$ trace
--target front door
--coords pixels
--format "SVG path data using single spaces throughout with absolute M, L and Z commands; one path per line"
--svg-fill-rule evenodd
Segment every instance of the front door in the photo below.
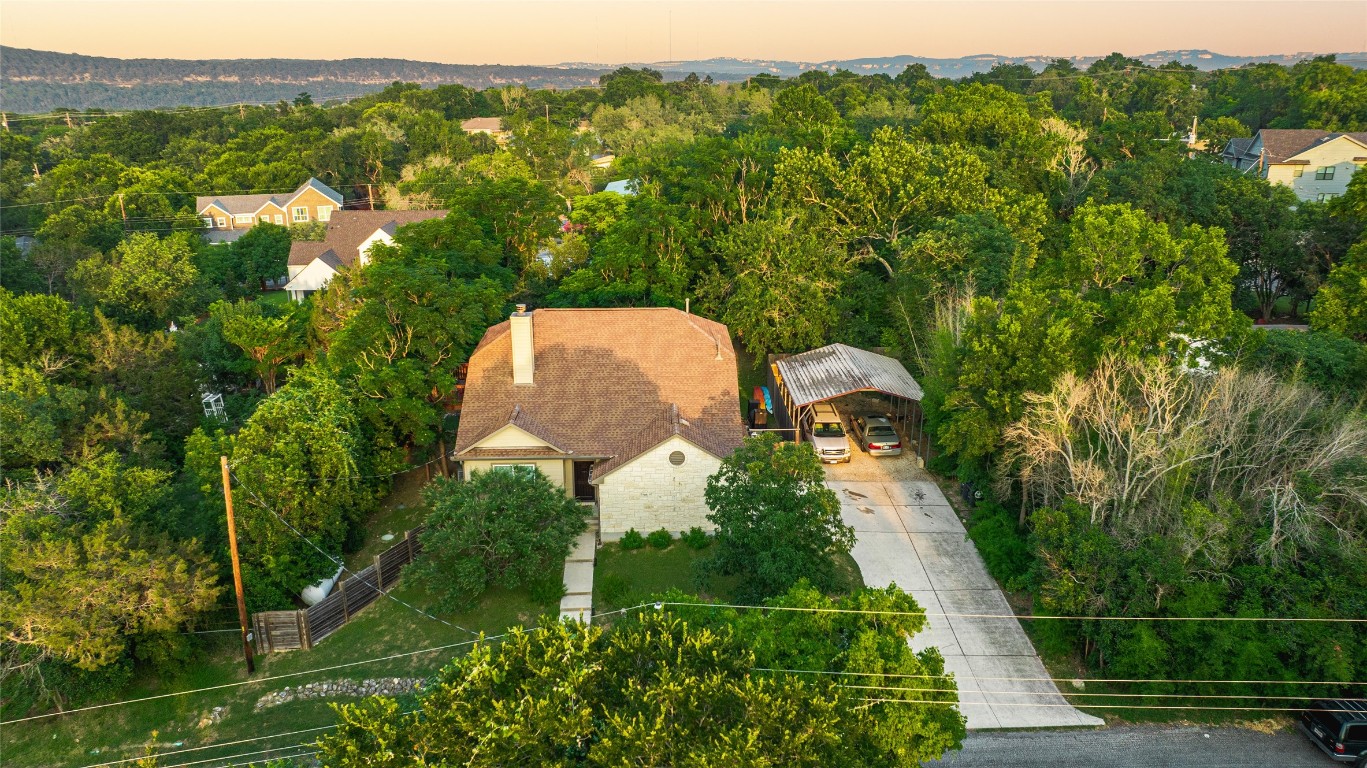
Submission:
M 574 461 L 574 494 L 576 499 L 582 501 L 593 501 L 595 497 L 595 489 L 590 483 L 593 461 Z

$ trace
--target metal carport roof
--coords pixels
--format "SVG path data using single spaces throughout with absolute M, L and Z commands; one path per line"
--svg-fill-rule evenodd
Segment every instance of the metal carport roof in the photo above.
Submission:
M 777 364 L 782 380 L 792 399 L 792 406 L 799 407 L 851 393 L 871 390 L 920 402 L 923 396 L 923 390 L 901 363 L 893 358 L 837 343 L 779 360 Z

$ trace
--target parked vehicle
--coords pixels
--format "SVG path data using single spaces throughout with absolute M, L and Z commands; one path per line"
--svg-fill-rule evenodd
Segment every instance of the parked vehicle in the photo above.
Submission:
M 861 449 L 873 456 L 899 456 L 902 451 L 901 439 L 889 419 L 877 416 L 862 416 L 854 419 L 852 423 L 852 432 Z
M 1302 711 L 1297 725 L 1310 740 L 1336 762 L 1353 764 L 1356 768 L 1367 768 L 1367 702 L 1325 699 L 1312 701 L 1307 709 Z
M 810 427 L 808 438 L 821 461 L 825 463 L 833 463 L 850 462 L 851 452 L 841 417 L 830 403 L 819 403 L 813 409 L 814 419 Z

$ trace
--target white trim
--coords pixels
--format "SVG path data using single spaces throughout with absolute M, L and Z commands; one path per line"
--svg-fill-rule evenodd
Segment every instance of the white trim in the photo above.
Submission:
M 254 223 L 254 218 L 253 214 L 233 214 L 233 224 L 235 228 L 238 224 L 251 225 Z
M 284 222 L 284 218 L 283 214 L 274 214 L 274 224 L 283 226 Z
M 326 222 L 330 220 L 331 214 L 335 206 L 325 205 L 316 206 L 316 219 L 320 222 Z
M 291 223 L 307 223 L 310 221 L 309 214 L 309 210 L 307 206 L 293 206 L 289 209 L 291 216 Z M 300 218 L 300 211 L 303 215 L 303 218 Z
M 227 228 L 227 221 L 226 217 L 220 216 L 215 219 L 216 224 L 216 228 L 223 229 Z

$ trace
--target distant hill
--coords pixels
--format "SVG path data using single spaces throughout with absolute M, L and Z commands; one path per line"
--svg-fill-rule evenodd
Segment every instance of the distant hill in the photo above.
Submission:
M 446 64 L 395 59 L 303 60 L 297 59 L 180 60 L 176 59 L 122 59 L 69 54 L 0 46 L 0 110 L 37 114 L 59 108 L 141 109 L 274 102 L 308 91 L 315 101 L 348 98 L 379 90 L 397 80 L 431 86 L 456 83 L 479 89 L 517 83 L 536 88 L 570 88 L 596 85 L 601 74 L 622 65 L 571 63 L 552 66 Z M 938 77 L 959 78 L 986 71 L 998 63 L 1022 63 L 1039 70 L 1056 56 L 1009 57 L 985 54 L 955 58 L 929 58 L 910 55 L 815 62 L 722 58 L 691 61 L 633 63 L 628 66 L 648 66 L 664 72 L 670 80 L 695 72 L 719 80 L 739 80 L 762 72 L 789 78 L 810 70 L 846 69 L 863 74 L 896 74 L 918 62 Z M 1176 60 L 1208 71 L 1255 62 L 1272 62 L 1289 65 L 1316 54 L 1307 53 L 1254 57 L 1233 57 L 1202 50 L 1178 50 L 1146 54 L 1134 57 L 1152 66 Z M 1367 53 L 1340 53 L 1339 57 L 1358 67 L 1367 66 Z M 1100 57 L 1068 57 L 1082 69 Z

